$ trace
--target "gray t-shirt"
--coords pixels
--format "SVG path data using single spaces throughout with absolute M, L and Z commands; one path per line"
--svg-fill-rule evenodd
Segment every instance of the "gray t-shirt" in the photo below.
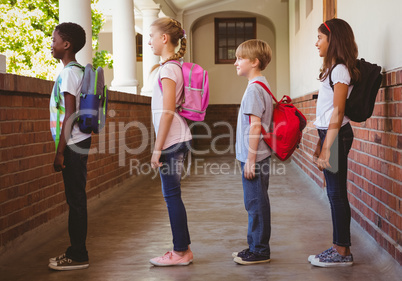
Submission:
M 265 77 L 261 76 L 250 81 L 243 97 L 238 115 L 236 135 L 236 159 L 242 162 L 246 162 L 248 156 L 249 144 L 249 132 L 250 130 L 249 115 L 254 115 L 261 118 L 262 125 L 266 131 L 269 131 L 270 126 L 271 126 L 273 110 L 273 101 L 271 96 L 259 85 L 252 82 L 261 81 L 270 88 L 270 87 Z M 261 135 L 259 141 L 256 162 L 258 162 L 266 158 L 271 155 L 271 150 L 267 144 L 266 144 Z

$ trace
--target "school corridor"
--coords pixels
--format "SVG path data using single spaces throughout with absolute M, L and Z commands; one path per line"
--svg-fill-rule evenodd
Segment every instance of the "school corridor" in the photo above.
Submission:
M 68 242 L 66 213 L 31 232 L 27 238 L 14 241 L 12 247 L 0 257 L 0 276 L 1 281 L 92 280 L 100 281 L 145 280 L 178 280 L 182 281 L 197 280 L 293 280 L 355 280 L 387 280 L 400 280 L 402 269 L 356 222 L 352 220 L 352 252 L 356 261 L 353 267 L 328 269 L 312 267 L 307 261 L 308 255 L 318 253 L 330 246 L 331 238 L 331 223 L 329 207 L 325 193 L 293 162 L 281 162 L 272 158 L 269 192 L 272 216 L 271 263 L 249 266 L 236 265 L 232 260 L 231 253 L 246 248 L 247 216 L 244 207 L 240 172 L 232 154 L 221 156 L 215 155 L 194 159 L 190 173 L 183 181 L 183 197 L 187 210 L 194 257 L 194 263 L 186 267 L 157 268 L 150 265 L 148 259 L 163 254 L 172 248 L 170 227 L 164 200 L 161 194 L 159 177 L 152 179 L 152 175 L 128 181 L 120 188 L 105 192 L 99 199 L 89 201 L 89 228 L 87 244 L 90 256 L 90 268 L 83 270 L 60 272 L 53 271 L 47 267 L 48 259 L 63 252 Z

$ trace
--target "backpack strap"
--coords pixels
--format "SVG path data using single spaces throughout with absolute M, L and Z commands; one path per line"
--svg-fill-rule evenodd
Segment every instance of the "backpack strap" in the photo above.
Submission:
M 330 69 L 329 76 L 329 83 L 333 91 L 334 91 L 334 85 L 332 79 L 332 72 L 334 68 L 338 65 L 338 63 L 336 64 Z
M 292 99 L 289 96 L 285 95 L 283 97 L 279 102 L 278 101 L 267 86 L 262 82 L 260 81 L 256 81 L 252 83 L 255 83 L 259 85 L 270 94 L 270 95 L 276 103 L 280 103 L 286 102 L 287 103 L 291 103 Z
M 57 150 L 60 139 L 61 130 L 60 129 L 60 115 L 61 113 L 65 113 L 65 107 L 61 106 L 60 101 L 60 88 L 59 81 L 60 77 L 59 75 L 56 79 L 55 84 L 56 84 L 53 90 L 53 94 L 55 99 L 57 111 L 56 129 L 55 144 L 55 148 L 57 152 Z M 69 62 L 64 68 L 74 66 L 81 68 L 84 72 L 85 71 L 85 67 L 76 62 Z
M 160 66 L 163 67 L 165 65 L 170 63 L 178 65 L 181 69 L 182 67 L 182 63 L 179 63 L 181 62 L 174 60 L 170 60 L 172 61 L 169 61 L 165 63 L 162 65 Z M 162 85 L 160 77 L 160 72 L 159 75 L 158 82 L 161 90 L 163 91 L 162 86 Z
M 55 87 L 54 85 L 53 93 L 56 105 L 57 112 L 56 127 L 55 146 L 55 150 L 57 151 L 58 146 L 60 139 L 60 114 L 61 112 L 65 112 L 65 108 L 61 106 L 60 101 L 60 94 L 59 79 L 60 77 L 58 76 L 55 82 Z
M 182 67 L 182 63 L 178 61 L 174 60 L 171 60 L 162 65 L 160 66 L 163 67 L 165 65 L 170 63 L 178 65 L 181 69 Z M 160 72 L 159 71 L 158 83 L 160 88 L 162 92 L 163 95 L 163 91 L 162 84 L 160 76 Z M 176 104 L 176 109 L 180 107 L 182 105 L 180 104 Z M 182 95 L 184 95 L 184 84 L 183 87 L 183 91 Z M 184 82 L 184 76 L 183 78 L 183 84 Z
M 278 102 L 277 100 L 270 90 L 263 82 L 259 81 L 254 81 L 256 82 L 252 82 L 259 85 L 273 98 L 273 99 L 277 104 Z M 261 124 L 261 134 L 264 135 L 262 136 L 267 135 L 267 133 L 263 126 Z M 251 117 L 249 114 L 249 124 L 251 124 Z M 283 98 L 281 101 L 282 102 Z
M 74 66 L 78 67 L 82 70 L 85 71 L 85 67 L 78 63 L 79 62 L 72 61 L 74 62 L 70 62 L 66 67 L 69 67 Z

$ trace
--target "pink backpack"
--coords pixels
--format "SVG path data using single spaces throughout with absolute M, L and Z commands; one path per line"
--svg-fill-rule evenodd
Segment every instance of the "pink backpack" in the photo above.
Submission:
M 203 121 L 205 117 L 206 111 L 209 101 L 209 88 L 208 73 L 200 66 L 194 63 L 190 63 L 174 61 L 170 61 L 166 63 L 174 63 L 178 65 L 182 68 L 184 87 L 184 91 L 183 98 L 180 104 L 176 105 L 179 114 L 187 119 L 194 121 Z M 162 84 L 159 78 L 159 84 L 162 91 Z

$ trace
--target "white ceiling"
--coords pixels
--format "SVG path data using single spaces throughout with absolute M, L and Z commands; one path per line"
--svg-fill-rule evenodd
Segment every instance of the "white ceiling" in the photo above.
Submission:
M 201 8 L 210 5 L 214 4 L 221 1 L 226 1 L 224 0 L 138 0 L 134 0 L 134 4 L 138 3 L 141 5 L 148 2 L 153 3 L 161 3 L 165 2 L 175 13 L 177 13 L 191 9 Z M 97 7 L 106 15 L 111 15 L 113 6 L 114 5 L 113 1 L 109 0 L 99 0 Z
M 223 0 L 166 0 L 164 1 L 172 5 L 174 7 L 171 7 L 177 10 L 177 11 L 182 10 L 186 10 L 204 7 L 218 2 Z
M 133 0 L 135 8 L 134 10 L 135 14 L 135 20 L 136 22 L 135 27 L 137 32 L 142 33 L 142 14 L 140 10 L 143 5 L 152 4 L 160 4 L 162 8 L 164 6 L 168 6 L 176 15 L 193 9 L 197 9 L 210 6 L 216 4 L 220 2 L 230 2 L 235 0 Z M 103 27 L 102 32 L 112 32 L 112 15 L 113 5 L 115 4 L 113 0 L 99 0 L 96 6 L 103 13 L 106 18 L 106 21 Z M 163 9 L 159 16 L 165 16 Z M 251 1 L 249 0 L 242 0 L 245 1 Z

